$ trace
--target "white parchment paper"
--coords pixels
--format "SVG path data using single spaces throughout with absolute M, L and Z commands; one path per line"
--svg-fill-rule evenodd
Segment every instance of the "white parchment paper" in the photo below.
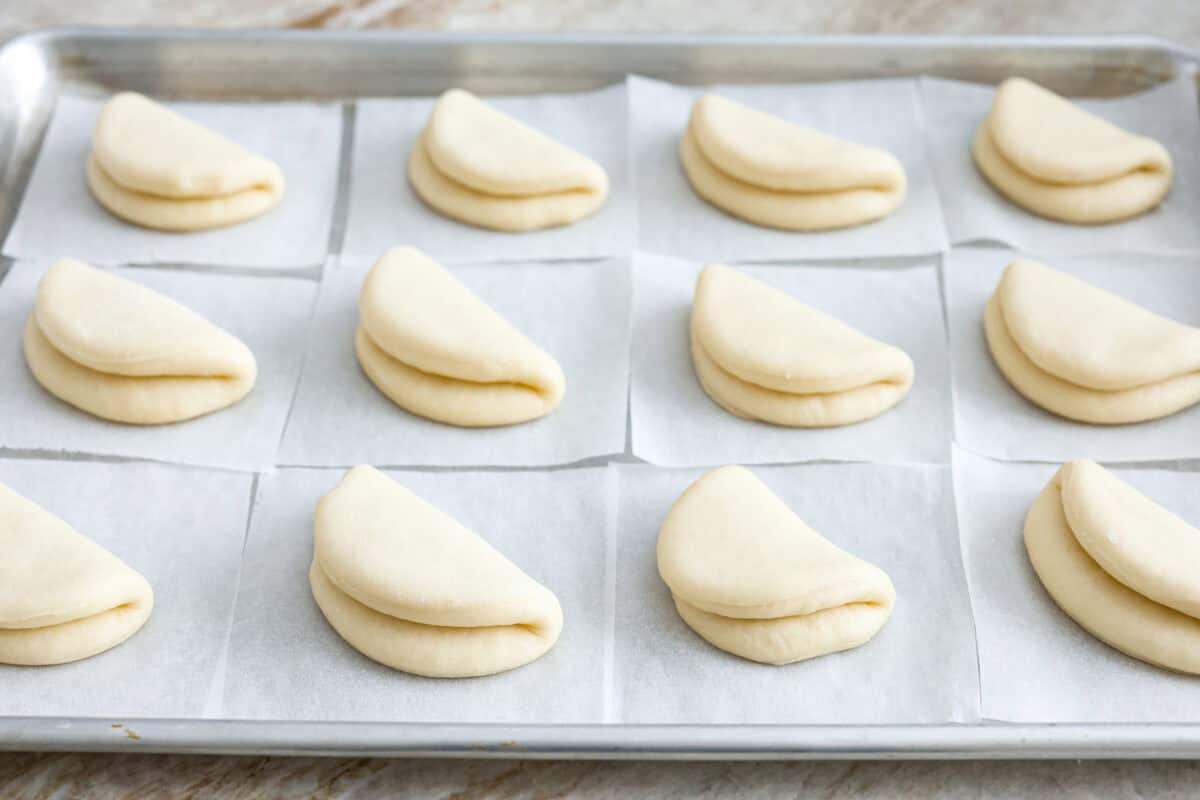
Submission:
M 252 482 L 250 475 L 147 463 L 70 462 L 28 459 L 0 459 L 0 481 L 90 537 L 147 578 L 155 593 L 152 615 L 142 629 L 118 647 L 83 661 L 58 666 L 24 667 L 0 665 L 0 715 L 95 717 L 201 717 L 210 709 L 210 694 L 218 682 L 231 619 Z
M 1102 643 L 1073 622 L 1050 598 L 1030 565 L 1023 541 L 1023 524 L 1031 504 L 1057 470 L 1058 465 L 1003 463 L 978 457 L 955 448 L 954 471 L 960 533 L 978 631 L 983 717 L 1016 722 L 1194 722 L 1200 718 L 1200 680 L 1147 665 Z M 1200 522 L 1200 473 L 1156 470 L 1118 469 L 1115 474 L 1160 504 L 1193 523 Z
M 241 339 L 255 355 L 258 366 L 257 384 L 248 396 L 235 405 L 196 419 L 168 425 L 136 426 L 102 420 L 61 401 L 42 388 L 28 370 L 22 350 L 23 328 L 34 304 L 37 285 L 48 264 L 32 261 L 16 263 L 0 287 L 0 408 L 0 447 L 11 449 L 110 455 L 255 471 L 272 467 L 300 371 L 305 341 L 317 287 L 315 281 L 280 277 L 269 278 L 142 268 L 115 268 L 114 273 L 172 297 Z
M 391 670 L 358 653 L 329 626 L 312 597 L 307 576 L 312 556 L 312 516 L 319 498 L 339 481 L 342 470 L 282 470 L 262 476 L 246 550 L 243 585 L 237 602 L 226 681 L 225 714 L 233 718 L 541 723 L 601 722 L 604 708 L 607 556 L 615 513 L 615 472 L 609 467 L 538 472 L 390 473 L 405 486 L 481 535 L 530 575 L 556 593 L 564 611 L 564 628 L 558 643 L 542 658 L 516 670 L 477 679 L 429 679 Z
M 647 461 L 666 466 L 718 465 L 730 462 L 765 463 L 830 459 L 929 462 L 947 462 L 950 419 L 947 348 L 936 271 L 932 265 L 907 269 L 862 269 L 846 267 L 786 266 L 746 267 L 747 273 L 789 293 L 801 301 L 841 319 L 869 335 L 903 349 L 915 362 L 915 382 L 902 403 L 872 420 L 848 426 L 819 429 L 787 428 L 739 418 L 720 408 L 703 390 L 694 374 L 689 337 L 689 322 L 696 278 L 704 265 L 640 253 L 636 258 L 635 321 L 631 396 L 632 452 Z
M 642 465 L 619 465 L 620 508 L 616 584 L 616 694 L 619 721 L 637 723 L 831 723 L 854 724 L 973 721 L 978 715 L 978 691 L 973 624 L 958 550 L 949 471 L 947 466 L 892 466 L 856 464 L 755 468 L 758 476 L 806 522 L 837 545 L 885 569 L 895 584 L 898 600 L 891 618 L 874 639 L 859 648 L 782 667 L 757 664 L 714 648 L 679 619 L 668 589 L 658 574 L 655 554 L 658 531 L 673 501 L 703 472 L 694 470 L 661 470 Z
M 538 231 L 511 233 L 488 230 L 450 219 L 427 207 L 412 190 L 407 177 L 407 163 L 412 146 L 425 125 L 436 98 L 366 99 L 357 101 L 349 213 L 343 253 L 359 259 L 374 259 L 396 244 L 414 245 L 441 261 L 454 262 L 612 257 L 629 255 L 634 246 L 637 208 L 630 183 L 627 144 L 627 107 L 625 86 L 621 84 L 593 92 L 529 96 L 485 97 L 485 101 L 596 161 L 606 170 L 610 183 L 608 199 L 596 213 L 571 225 Z
M 58 102 L 15 222 L 4 245 L 4 254 L 24 258 L 54 258 L 71 255 L 102 264 L 144 264 L 169 262 L 236 267 L 273 268 L 317 267 L 326 255 L 337 188 L 342 124 L 340 105 L 287 103 L 166 103 L 171 108 L 276 162 L 285 175 L 286 190 L 280 205 L 261 217 L 231 227 L 192 233 L 153 231 L 122 221 L 99 205 L 86 185 L 84 171 L 96 119 L 106 100 L 65 96 Z
M 1103 253 L 1108 252 L 1183 253 L 1200 251 L 1200 137 L 1200 119 L 1194 81 L 1190 75 L 1184 75 L 1144 93 L 1113 99 L 1078 99 L 1079 106 L 1133 132 L 1157 139 L 1169 150 L 1175 167 L 1171 192 L 1157 209 L 1122 223 L 1080 226 L 1044 219 L 1008 201 L 977 172 L 971 153 L 971 143 L 977 127 L 990 110 L 995 87 L 937 78 L 920 78 L 929 156 L 935 170 L 951 243 L 988 240 L 1053 254 Z
M 1003 268 L 1021 255 L 1007 249 L 957 248 L 945 257 L 945 270 L 951 346 L 956 439 L 965 448 L 984 455 L 1015 460 L 1063 461 L 1083 457 L 1107 461 L 1146 461 L 1200 456 L 1200 407 L 1193 407 L 1161 419 L 1129 425 L 1107 426 L 1090 425 L 1061 418 L 1027 401 L 1011 386 L 995 366 L 988 351 L 982 323 L 985 304 L 999 281 Z M 1180 322 L 1200 326 L 1200 257 L 1182 258 L 1107 255 L 1084 257 L 1030 257 Z
M 363 462 L 388 465 L 541 465 L 567 463 L 590 457 L 622 452 L 625 446 L 631 297 L 629 261 L 624 259 L 606 262 L 565 262 L 530 264 L 495 264 L 451 267 L 457 277 L 561 363 L 568 389 L 560 406 L 544 418 L 515 426 L 471 429 L 442 424 L 406 412 L 383 395 L 362 371 L 355 354 L 354 338 L 358 323 L 358 295 L 371 261 L 326 270 L 315 316 L 309 354 L 281 451 L 281 463 L 297 465 L 348 466 Z
M 694 103 L 706 90 L 631 76 L 629 83 L 631 118 L 631 146 L 636 174 L 639 211 L 639 248 L 683 258 L 735 261 L 811 259 L 845 257 L 921 255 L 945 250 L 947 241 L 933 176 L 924 152 L 915 80 L 904 79 L 759 86 L 713 86 L 710 91 L 820 131 L 888 150 L 900 160 L 907 174 L 908 192 L 902 206 L 885 219 L 862 226 L 829 232 L 789 232 L 754 225 L 734 217 L 707 203 L 694 192 L 679 163 L 678 146 Z

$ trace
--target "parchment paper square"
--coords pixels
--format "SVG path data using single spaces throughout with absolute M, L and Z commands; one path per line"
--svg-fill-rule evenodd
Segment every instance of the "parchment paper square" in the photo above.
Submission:
M 93 197 L 85 182 L 84 169 L 97 117 L 106 100 L 71 96 L 60 97 L 14 224 L 4 244 L 4 254 L 22 258 L 55 258 L 71 256 L 106 265 L 171 263 L 231 267 L 295 269 L 322 265 L 327 253 L 338 180 L 343 113 L 340 104 L 284 103 L 225 103 L 171 102 L 166 105 L 278 164 L 284 174 L 287 188 L 279 206 L 258 218 L 228 227 L 190 233 L 154 231 L 123 221 L 103 208 Z
M 703 472 L 621 464 L 619 468 L 621 504 L 617 558 L 616 674 L 617 720 L 634 723 L 711 724 L 854 724 L 967 722 L 978 717 L 978 690 L 974 630 L 958 548 L 948 466 L 820 465 L 755 468 L 755 473 L 811 527 L 842 548 L 886 570 L 899 596 L 891 618 L 873 640 L 855 649 L 781 667 L 756 663 L 714 648 L 683 623 L 657 570 L 655 553 L 658 531 L 673 501 Z
M 564 628 L 558 643 L 543 657 L 514 671 L 474 679 L 436 679 L 414 676 L 380 665 L 353 649 L 328 624 L 312 597 L 307 576 L 312 557 L 312 517 L 317 501 L 341 479 L 341 470 L 284 469 L 261 477 L 246 553 L 243 582 L 236 609 L 226 682 L 225 713 L 234 718 L 467 722 L 590 723 L 603 721 L 607 616 L 606 576 L 615 505 L 615 474 L 607 467 L 536 472 L 392 472 L 391 476 L 435 506 L 478 533 L 532 577 L 555 592 L 564 610 Z

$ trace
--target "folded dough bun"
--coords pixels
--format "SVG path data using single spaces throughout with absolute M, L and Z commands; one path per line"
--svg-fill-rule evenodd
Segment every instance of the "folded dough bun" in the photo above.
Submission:
M 105 419 L 136 424 L 156 424 L 180 421 L 209 413 L 239 401 L 254 387 L 257 362 L 243 342 L 177 302 L 141 285 L 73 259 L 63 259 L 50 267 L 39 284 L 35 306 L 24 331 L 24 352 L 29 367 L 36 380 L 53 395 L 78 408 Z
M 1019 205 L 1042 216 L 1070 223 L 1105 223 L 1138 215 L 1156 206 L 1168 192 L 1173 174 L 1170 155 L 1159 142 L 1124 130 L 1028 80 L 1010 77 L 996 89 L 991 110 L 977 130 L 972 148 L 978 169 L 1000 192 Z
M 1200 531 L 1160 506 L 1095 463 L 1081 460 L 1064 465 L 1032 504 L 1024 525 L 1024 539 L 1032 566 L 1048 592 L 1065 613 L 1097 638 L 1133 657 L 1177 671 L 1200 674 L 1200 591 L 1195 575 L 1200 574 Z
M 886 151 L 833 137 L 713 94 L 706 94 L 695 102 L 687 129 L 679 145 L 683 168 L 696 192 L 710 203 L 738 217 L 760 225 L 790 230 L 822 230 L 857 225 L 885 217 L 901 204 L 906 192 L 906 175 L 898 159 Z
M 75 531 L 72 526 L 0 483 L 0 663 L 19 665 L 52 665 L 84 659 L 115 647 L 138 631 L 150 616 L 154 595 L 146 579 L 96 543 Z
M 985 309 L 985 334 L 994 362 L 1011 384 L 1030 401 L 1052 412 L 1071 419 L 1096 424 L 1130 423 L 1167 416 L 1200 401 L 1200 329 L 1169 320 L 1097 287 L 1036 262 L 1022 259 L 1009 264 Z
M 677 610 L 685 622 L 714 646 L 750 660 L 780 665 L 857 647 L 871 639 L 887 621 L 895 602 L 895 590 L 889 577 L 879 568 L 841 550 L 805 524 L 751 472 L 739 466 L 726 466 L 703 475 L 677 499 L 661 528 L 657 546 L 658 570 L 673 594 Z
M 877 416 L 900 401 L 912 385 L 914 371 L 911 359 L 900 349 L 884 344 L 764 283 L 724 265 L 714 264 L 705 267 L 697 283 L 691 320 L 691 337 L 694 368 L 702 387 L 716 403 L 737 416 L 793 427 L 827 427 L 853 423 Z
M 409 178 L 417 194 L 432 208 L 452 218 L 481 227 L 505 231 L 525 231 L 569 224 L 592 214 L 604 203 L 608 190 L 608 176 L 597 163 L 459 89 L 451 89 L 438 98 L 424 130 L 410 153 Z
M 321 499 L 315 514 L 314 559 L 309 576 L 314 597 L 328 621 L 347 642 L 368 657 L 398 670 L 431 677 L 467 677 L 487 675 L 522 666 L 540 657 L 554 645 L 562 628 L 562 612 L 554 593 L 532 579 L 479 536 L 371 466 L 358 466 L 347 472 L 337 486 Z
M 413 247 L 396 247 L 384 254 L 369 272 L 360 293 L 360 325 L 356 337 L 357 356 L 366 374 L 389 399 L 414 414 L 454 425 L 469 427 L 509 425 L 542 417 L 557 407 L 565 391 L 565 376 L 555 359 L 533 343 L 445 269 Z
M 93 136 L 93 148 L 86 165 L 87 181 L 96 199 L 114 215 L 144 227 L 172 231 L 191 231 L 225 226 L 253 218 L 274 208 L 282 198 L 285 178 L 277 165 L 182 115 L 139 94 L 126 92 L 114 96 L 102 109 Z

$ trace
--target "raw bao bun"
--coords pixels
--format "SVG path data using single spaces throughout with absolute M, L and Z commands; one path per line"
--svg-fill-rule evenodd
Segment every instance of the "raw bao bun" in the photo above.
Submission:
M 183 232 L 217 228 L 249 220 L 276 207 L 284 194 L 284 177 L 278 165 L 142 95 L 126 92 L 114 96 L 102 109 L 93 136 L 93 148 L 85 166 L 88 185 L 98 202 L 116 216 L 146 228 Z
M 1168 192 L 1172 178 L 1172 162 L 1169 154 L 1159 142 L 1124 130 L 1023 78 L 1009 78 L 997 87 L 991 111 L 978 127 L 973 144 L 974 161 L 985 178 L 1011 201 L 1039 215 L 1063 222 L 1085 224 L 1112 222 L 1139 215 L 1157 206 Z
M 558 406 L 565 392 L 565 376 L 554 358 L 538 347 L 445 269 L 413 247 L 392 248 L 374 264 L 360 292 L 360 326 L 356 335 L 356 354 L 365 373 L 390 400 L 411 413 L 456 426 L 475 427 L 511 425 L 542 417 Z
M 24 357 L 34 377 L 47 391 L 67 403 L 103 419 L 141 425 L 172 423 L 207 414 L 239 402 L 256 383 L 257 367 L 253 354 L 240 340 L 174 300 L 141 285 L 73 259 L 63 259 L 50 267 L 40 282 L 35 305 L 24 330 Z
M 73 530 L 72 526 L 0 483 L 0 664 L 32 666 L 60 664 L 91 657 L 117 646 L 137 632 L 149 618 L 155 598 L 147 580 L 97 543 Z
M 985 309 L 985 333 L 992 358 L 1005 377 L 1023 396 L 1042 408 L 1069 419 L 1096 424 L 1126 424 L 1171 415 L 1200 401 L 1200 330 L 1157 315 L 1118 296 L 1035 262 L 1022 259 L 1009 264 Z
M 1024 540 L 1032 566 L 1054 602 L 1083 628 L 1107 644 L 1135 658 L 1176 671 L 1200 675 L 1200 584 L 1195 580 L 1200 564 L 1200 532 L 1093 462 L 1080 459 L 1064 465 L 1035 500 L 1025 520 Z
M 802 521 L 750 471 L 738 466 L 726 466 L 703 475 L 677 499 L 660 529 L 657 550 L 659 573 L 671 590 L 678 612 L 685 623 L 714 646 L 753 661 L 781 665 L 857 647 L 870 640 L 887 622 L 895 603 L 895 590 L 889 577 L 880 569 L 836 547 Z
M 735 216 L 758 225 L 796 231 L 816 231 L 860 225 L 887 216 L 901 204 L 906 192 L 906 176 L 902 165 L 892 154 L 880 149 L 853 143 L 804 127 L 711 93 L 697 99 L 679 149 L 682 166 L 696 192 L 705 200 Z
M 897 404 L 910 390 L 914 373 L 912 361 L 902 350 L 870 338 L 838 320 L 804 304 L 789 295 L 730 267 L 717 264 L 707 266 L 698 278 L 691 320 L 693 366 L 703 388 L 718 405 L 739 417 L 794 427 L 825 427 L 845 425 L 875 417 Z
M 605 171 L 597 163 L 489 105 L 464 90 L 452 89 L 443 94 L 434 106 L 426 126 L 412 148 L 408 166 L 409 179 L 417 195 L 432 208 L 448 217 L 484 228 L 515 233 L 571 224 L 597 211 L 606 200 L 609 182 Z
M 394 669 L 430 677 L 476 677 L 513 669 L 539 658 L 557 642 L 563 624 L 561 608 L 554 594 L 522 571 L 486 541 L 387 476 L 369 466 L 358 466 L 347 472 L 337 486 L 321 499 L 314 518 L 314 555 L 309 580 L 315 600 L 329 623 L 348 643 L 368 657 Z

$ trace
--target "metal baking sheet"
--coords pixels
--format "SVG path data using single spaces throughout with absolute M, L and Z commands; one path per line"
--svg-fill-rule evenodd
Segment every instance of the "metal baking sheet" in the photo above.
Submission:
M 1200 67 L 1200 54 L 1156 38 L 1123 36 L 1041 37 L 823 36 L 428 35 L 393 32 L 197 32 L 193 31 L 56 29 L 27 34 L 0 47 L 0 233 L 10 226 L 55 101 L 62 88 L 99 94 L 126 88 L 179 99 L 347 99 L 359 96 L 435 94 L 456 84 L 485 94 L 580 90 L 612 83 L 630 72 L 679 83 L 775 83 L 926 74 L 991 83 L 1018 72 L 1065 94 L 1106 96 L 1130 93 Z M 1200 758 L 1200 724 L 1165 724 L 775 725 L 491 725 L 388 723 L 331 723 L 140 719 L 18 718 L 0 718 L 0 749 L 283 754 L 585 758 L 746 758 Z

